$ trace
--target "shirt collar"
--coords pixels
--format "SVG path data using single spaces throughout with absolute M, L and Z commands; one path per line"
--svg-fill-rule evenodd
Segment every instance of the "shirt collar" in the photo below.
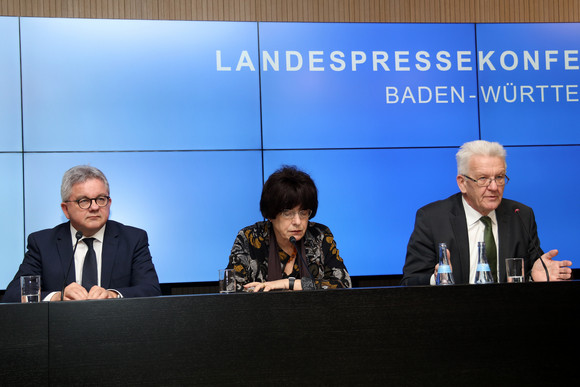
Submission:
M 469 205 L 462 195 L 462 201 L 464 209 L 466 215 L 466 219 L 468 227 L 472 226 L 478 222 L 483 215 L 481 214 Z M 493 209 L 487 216 L 491 219 L 493 225 L 497 225 L 496 213 Z
M 104 234 L 106 226 L 106 222 L 102 228 L 98 230 L 95 234 L 91 236 L 90 237 L 95 239 L 100 242 L 103 243 L 104 238 Z M 74 244 L 76 241 L 76 236 L 77 230 L 70 223 L 71 238 Z M 83 236 L 83 239 L 89 237 L 89 236 Z

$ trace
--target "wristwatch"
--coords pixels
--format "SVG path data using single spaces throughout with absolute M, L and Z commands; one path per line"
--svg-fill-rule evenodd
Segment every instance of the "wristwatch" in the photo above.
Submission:
M 293 290 L 294 288 L 295 277 L 288 277 L 289 283 L 289 290 Z

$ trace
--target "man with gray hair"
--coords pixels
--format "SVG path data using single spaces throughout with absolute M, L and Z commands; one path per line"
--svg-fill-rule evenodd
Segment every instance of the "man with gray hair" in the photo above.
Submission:
M 121 224 L 109 219 L 111 201 L 108 181 L 100 170 L 91 166 L 82 165 L 71 168 L 64 174 L 61 187 L 61 209 L 69 221 L 50 229 L 35 232 L 29 235 L 27 251 L 18 271 L 6 290 L 3 302 L 20 302 L 20 276 L 29 275 L 41 275 L 41 299 L 45 301 L 97 299 L 154 296 L 161 295 L 158 278 L 149 250 L 147 233 L 143 230 Z
M 489 253 L 491 271 L 495 282 L 506 282 L 505 259 L 509 257 L 523 257 L 525 268 L 528 278 L 534 281 L 563 280 L 571 278 L 571 260 L 557 261 L 552 259 L 559 253 L 555 249 L 544 254 L 541 250 L 533 209 L 518 202 L 503 198 L 504 189 L 509 180 L 507 175 L 506 152 L 500 143 L 478 140 L 463 144 L 456 155 L 458 172 L 456 179 L 460 192 L 446 199 L 426 205 L 417 211 L 414 229 L 409 240 L 401 285 L 422 285 L 435 284 L 438 266 L 438 243 L 446 243 L 455 282 L 461 284 L 474 283 L 478 259 L 477 242 L 487 240 L 486 249 Z

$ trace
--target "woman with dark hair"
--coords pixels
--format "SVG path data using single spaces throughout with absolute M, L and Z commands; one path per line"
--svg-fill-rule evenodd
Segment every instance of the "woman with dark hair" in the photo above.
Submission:
M 260 210 L 266 220 L 244 228 L 238 233 L 230 254 L 228 268 L 234 269 L 238 290 L 268 291 L 277 289 L 304 290 L 319 288 L 347 288 L 352 286 L 350 277 L 337 248 L 332 234 L 327 226 L 308 221 L 316 215 L 318 205 L 317 188 L 308 174 L 292 166 L 283 166 L 269 177 L 264 185 L 260 202 Z M 302 262 L 301 255 L 306 265 Z

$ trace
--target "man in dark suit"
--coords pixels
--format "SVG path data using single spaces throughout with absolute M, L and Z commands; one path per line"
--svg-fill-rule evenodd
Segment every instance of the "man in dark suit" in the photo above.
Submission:
M 524 258 L 525 272 L 532 281 L 545 281 L 547 277 L 542 262 L 538 258 L 538 250 L 547 269 L 550 281 L 571 279 L 571 261 L 557 261 L 552 259 L 558 254 L 558 250 L 552 250 L 544 254 L 539 248 L 540 244 L 533 210 L 523 204 L 503 198 L 504 189 L 509 179 L 506 174 L 506 151 L 500 144 L 480 140 L 465 143 L 457 153 L 458 174 L 456 179 L 461 192 L 443 200 L 426 205 L 417 211 L 414 230 L 409 240 L 401 285 L 422 285 L 435 284 L 438 267 L 438 243 L 446 243 L 455 282 L 461 284 L 474 283 L 478 257 L 477 242 L 484 241 L 487 227 L 493 236 L 493 242 L 487 244 L 493 246 L 488 252 L 497 259 L 490 262 L 495 281 L 506 282 L 505 259 L 512 257 Z
M 63 177 L 61 192 L 62 201 L 61 207 L 65 215 L 70 221 L 49 229 L 30 234 L 28 240 L 28 249 L 17 273 L 7 288 L 2 302 L 20 302 L 20 275 L 41 275 L 41 299 L 46 301 L 100 299 L 130 297 L 159 296 L 161 292 L 158 279 L 149 250 L 146 231 L 108 220 L 110 209 L 109 184 L 103 173 L 96 168 L 89 166 L 77 166 L 68 170 Z M 73 248 L 77 246 L 73 262 Z

